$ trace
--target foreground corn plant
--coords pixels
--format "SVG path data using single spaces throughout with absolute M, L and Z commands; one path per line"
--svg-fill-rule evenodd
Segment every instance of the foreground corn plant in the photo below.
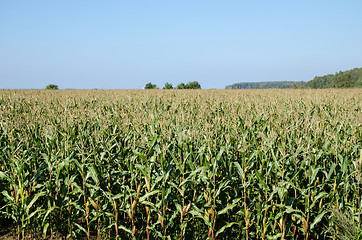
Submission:
M 77 239 L 81 237 L 91 239 L 337 239 L 339 226 L 333 220 L 331 209 L 351 212 L 351 222 L 361 230 L 362 112 L 362 90 L 267 90 L 263 91 L 215 90 L 184 91 L 180 90 L 128 91 L 0 91 L 0 223 L 11 222 L 15 238 Z

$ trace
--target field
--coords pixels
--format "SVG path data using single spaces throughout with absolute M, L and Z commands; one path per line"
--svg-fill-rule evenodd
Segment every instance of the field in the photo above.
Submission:
M 0 227 L 11 229 L 10 235 L 16 238 L 119 239 L 333 239 L 332 230 L 338 230 L 333 221 L 332 210 L 344 212 L 351 217 L 350 221 L 357 226 L 361 224 L 362 118 L 362 89 L 346 89 L 339 90 L 53 90 L 0 91 Z

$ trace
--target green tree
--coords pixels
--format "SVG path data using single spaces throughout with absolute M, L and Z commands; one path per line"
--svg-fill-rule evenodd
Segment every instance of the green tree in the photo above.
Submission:
M 186 89 L 186 85 L 184 83 L 180 83 L 177 87 L 177 89 Z
M 157 88 L 156 84 L 153 84 L 150 82 L 146 84 L 145 89 L 157 89 Z
M 194 82 L 189 82 L 186 86 L 187 89 L 201 89 L 201 85 L 196 81 L 192 81 Z
M 173 89 L 173 87 L 171 83 L 166 82 L 164 87 L 162 88 L 165 89 Z
M 48 84 L 50 85 L 47 85 L 45 89 L 50 90 L 58 90 L 58 85 L 52 84 Z
M 337 80 L 336 87 L 339 88 L 349 88 L 354 87 L 354 82 L 350 73 L 344 73 L 340 75 L 338 75 Z

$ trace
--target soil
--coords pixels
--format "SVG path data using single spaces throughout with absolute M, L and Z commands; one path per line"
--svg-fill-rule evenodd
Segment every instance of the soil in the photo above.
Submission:
M 13 232 L 14 232 L 12 228 L 8 226 L 5 227 L 0 225 L 0 240 L 18 240 L 18 238 L 13 236 Z M 31 237 L 30 234 L 26 234 L 24 240 L 39 240 L 43 239 L 42 233 L 40 232 L 36 233 L 33 233 Z M 90 238 L 91 240 L 95 240 L 98 238 L 95 236 L 90 236 Z M 82 237 L 78 239 L 81 240 L 85 240 L 88 238 L 86 237 Z M 66 239 L 59 236 L 58 240 L 59 239 Z M 47 239 L 50 239 L 50 236 L 47 236 Z M 55 236 L 53 239 L 57 239 Z
M 15 239 L 12 234 L 12 229 L 8 226 L 1 226 L 0 224 L 0 240 L 10 240 Z

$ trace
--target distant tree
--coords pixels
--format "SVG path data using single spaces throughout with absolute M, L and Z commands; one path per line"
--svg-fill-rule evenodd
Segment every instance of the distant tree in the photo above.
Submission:
M 152 84 L 151 82 L 149 83 L 147 83 L 145 87 L 145 89 L 157 89 L 157 88 L 156 84 Z
M 177 89 L 186 89 L 186 85 L 184 83 L 180 83 L 177 87 Z
M 171 83 L 166 82 L 164 87 L 162 88 L 165 89 L 173 89 L 173 87 Z
M 50 85 L 47 85 L 45 89 L 50 90 L 58 90 L 58 85 L 52 84 L 48 84 Z
M 257 88 L 255 89 L 264 88 L 318 88 L 316 89 L 323 88 L 362 88 L 362 68 L 356 68 L 343 72 L 339 71 L 334 74 L 329 74 L 322 76 L 317 76 L 313 79 L 307 82 L 287 81 L 260 82 L 246 82 L 236 83 L 229 85 L 224 88 L 229 89 L 250 89 Z
M 189 84 L 180 83 L 177 87 L 177 89 L 201 89 L 201 85 L 196 81 L 192 82 L 187 83 Z
M 314 79 L 307 82 L 306 86 L 312 88 L 343 88 L 362 87 L 362 68 L 356 68 L 354 69 L 345 71 L 345 72 L 340 71 L 335 73 L 336 74 L 330 74 L 322 76 L 315 77 Z
M 339 88 L 350 88 L 354 86 L 354 80 L 353 82 L 352 77 L 350 73 L 342 73 L 344 74 L 339 74 L 337 78 L 337 80 L 336 87 Z
M 232 84 L 225 87 L 227 89 L 282 89 L 299 88 L 303 88 L 307 87 L 304 85 L 307 83 L 300 81 L 270 81 L 266 82 L 244 82 Z
M 187 89 L 201 89 L 201 85 L 196 81 L 192 81 L 194 82 L 189 82 L 186 86 Z

